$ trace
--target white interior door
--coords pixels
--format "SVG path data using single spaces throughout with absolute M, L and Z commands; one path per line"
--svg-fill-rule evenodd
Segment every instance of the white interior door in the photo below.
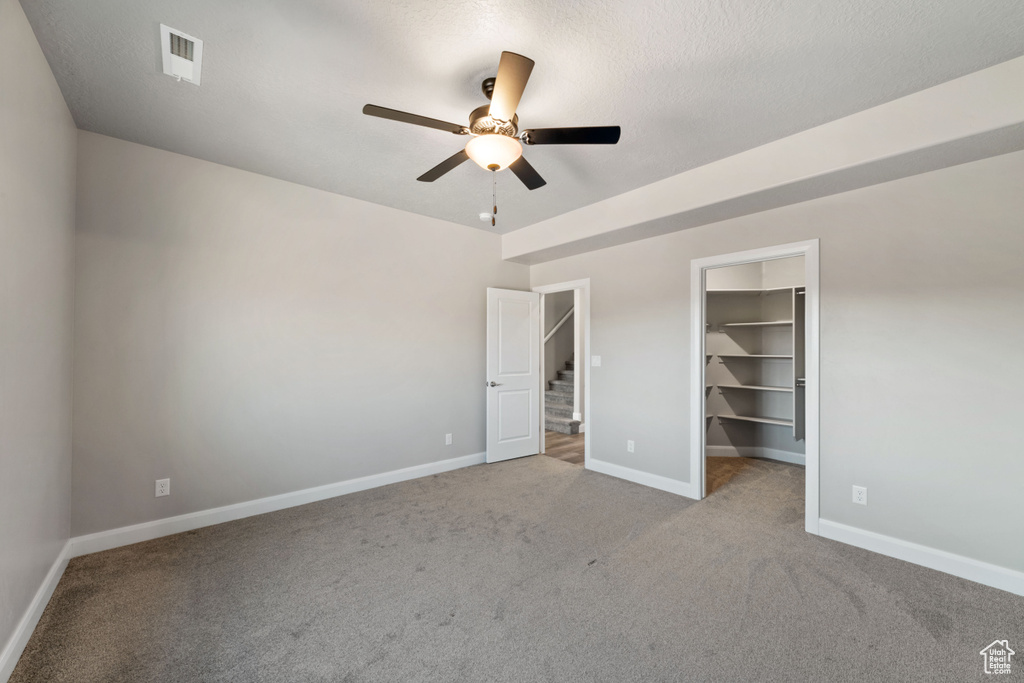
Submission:
M 487 438 L 486 461 L 491 463 L 540 453 L 540 294 L 532 292 L 487 288 Z

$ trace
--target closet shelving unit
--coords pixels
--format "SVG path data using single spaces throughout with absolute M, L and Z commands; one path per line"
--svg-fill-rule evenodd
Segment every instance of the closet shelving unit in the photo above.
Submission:
M 715 417 L 723 424 L 749 423 L 787 428 L 792 431 L 793 439 L 803 439 L 803 405 L 804 287 L 776 287 L 760 289 L 707 289 L 709 304 L 713 299 L 726 300 L 753 297 L 761 297 L 761 306 L 751 302 L 733 308 L 760 313 L 725 322 L 709 322 L 709 331 L 717 331 L 730 339 L 729 350 L 748 349 L 752 352 L 706 353 L 709 364 L 716 356 L 720 363 L 737 363 L 753 365 L 740 372 L 741 376 L 761 378 L 762 382 L 720 382 L 707 384 L 707 391 L 717 390 L 724 396 L 730 394 L 745 395 L 754 398 L 747 403 L 755 409 L 739 414 L 723 409 L 711 412 L 707 417 L 712 421 Z M 782 414 L 777 400 L 768 397 L 790 394 L 792 398 L 787 403 L 787 415 Z M 779 367 L 770 372 L 762 365 L 768 362 L 786 363 L 790 369 L 783 373 Z M 743 344 L 732 338 L 734 334 L 741 334 Z M 765 376 L 772 376 L 773 382 L 763 382 Z M 761 409 L 770 404 L 775 410 Z

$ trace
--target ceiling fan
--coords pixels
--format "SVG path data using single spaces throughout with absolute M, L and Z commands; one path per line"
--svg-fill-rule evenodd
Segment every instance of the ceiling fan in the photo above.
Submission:
M 516 110 L 534 66 L 534 61 L 517 53 L 502 52 L 496 77 L 485 79 L 481 88 L 491 103 L 477 108 L 470 113 L 468 126 L 461 125 L 368 104 L 362 110 L 364 114 L 446 131 L 459 135 L 473 135 L 465 147 L 416 179 L 423 182 L 433 182 L 470 158 L 485 170 L 497 171 L 508 167 L 531 191 L 547 183 L 522 155 L 522 145 L 567 144 L 616 144 L 620 136 L 619 126 L 530 129 L 519 131 Z

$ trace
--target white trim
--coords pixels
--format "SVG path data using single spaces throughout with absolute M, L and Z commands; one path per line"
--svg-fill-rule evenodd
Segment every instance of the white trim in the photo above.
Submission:
M 753 446 L 749 447 L 741 447 L 717 445 L 706 446 L 706 455 L 721 457 L 745 457 L 766 459 L 805 466 L 806 458 L 804 454 L 766 447 Z
M 576 374 L 574 365 L 573 382 L 573 408 L 574 420 L 583 422 L 584 418 L 580 406 L 584 398 L 580 388 L 583 377 L 582 372 Z M 575 316 L 573 322 L 573 351 L 574 363 L 577 357 L 583 357 L 583 322 L 581 317 Z M 574 310 L 581 310 L 581 303 L 583 295 L 582 291 L 574 288 L 573 292 Z
M 706 453 L 706 456 L 725 457 L 752 457 L 741 453 L 739 447 L 720 445 L 706 445 L 705 449 Z
M 820 344 L 819 301 L 819 239 L 805 241 L 691 260 L 690 286 L 691 350 L 690 367 L 697 371 L 691 372 L 690 461 L 690 477 L 692 497 L 700 501 L 705 494 L 705 417 L 706 413 L 705 376 L 706 363 L 705 338 L 706 316 L 705 303 L 706 269 L 797 256 L 805 256 L 805 327 L 806 333 L 805 356 L 805 451 L 806 482 L 805 493 L 805 531 L 818 534 L 819 510 L 819 363 Z
M 690 480 L 693 498 L 700 500 L 704 497 L 706 488 L 704 463 L 707 431 L 705 377 L 707 361 L 706 354 L 706 313 L 704 304 L 706 284 L 705 268 L 699 266 L 696 259 L 691 262 L 690 295 L 691 339 L 690 377 L 691 381 L 690 394 L 691 411 L 690 428 Z
M 819 534 L 820 508 L 820 315 L 820 249 L 818 239 L 804 243 L 808 247 L 804 250 L 805 264 L 805 427 L 806 479 L 805 494 L 805 532 Z
M 686 497 L 691 497 L 691 484 L 611 463 L 591 458 L 585 468 L 601 473 L 660 490 Z
M 548 396 L 546 392 L 548 388 L 548 352 L 542 340 L 541 345 L 541 384 L 538 390 L 538 409 L 541 414 L 541 439 L 538 453 L 542 455 L 548 452 Z M 541 334 L 544 335 L 544 324 L 548 317 L 547 307 L 549 298 L 541 294 Z
M 216 508 L 71 538 L 71 558 L 213 525 L 319 501 L 343 495 L 484 463 L 485 453 L 469 455 L 344 481 Z
M 590 424 L 592 371 L 590 361 L 591 343 L 590 299 L 591 283 L 589 278 L 532 287 L 531 291 L 541 294 L 542 316 L 545 294 L 574 290 L 574 307 L 577 313 L 574 325 L 582 321 L 583 339 L 583 358 L 576 358 L 574 367 L 578 370 L 582 368 L 583 375 L 575 375 L 573 377 L 582 376 L 584 381 L 584 402 L 583 419 L 580 432 L 584 434 L 584 467 L 592 470 L 591 463 L 592 442 L 590 430 L 583 427 Z M 540 406 L 542 425 L 543 421 L 544 402 L 540 401 Z M 541 434 L 542 453 L 545 435 L 543 428 Z M 542 383 L 544 369 L 542 365 Z
M 578 289 L 590 289 L 590 278 L 585 278 L 576 280 L 553 284 L 536 286 L 531 288 L 531 291 L 544 294 L 553 293 Z
M 0 681 L 7 681 L 11 675 L 66 568 L 70 559 L 71 541 L 65 543 L 32 600 L 0 654 Z
M 949 574 L 1019 595 L 1024 596 L 1024 572 L 995 565 L 952 553 L 820 518 L 818 527 L 820 536 Z

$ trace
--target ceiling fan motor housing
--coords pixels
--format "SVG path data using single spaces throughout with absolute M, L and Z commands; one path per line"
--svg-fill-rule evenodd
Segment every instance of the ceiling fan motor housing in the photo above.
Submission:
M 512 137 L 516 137 L 518 130 L 518 116 L 514 115 L 512 121 L 507 122 L 492 118 L 489 114 L 490 104 L 476 108 L 469 116 L 469 129 L 471 133 L 475 135 L 494 134 L 500 134 Z

